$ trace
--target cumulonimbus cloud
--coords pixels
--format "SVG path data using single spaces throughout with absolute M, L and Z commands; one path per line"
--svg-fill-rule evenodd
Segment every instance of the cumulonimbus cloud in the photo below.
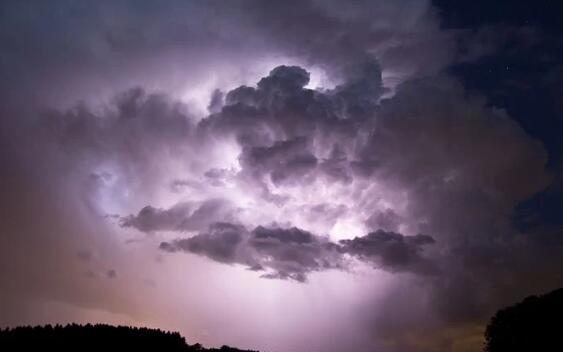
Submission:
M 292 278 L 302 281 L 309 272 L 345 267 L 342 255 L 346 254 L 389 271 L 404 271 L 422 274 L 438 273 L 438 261 L 421 256 L 421 248 L 437 240 L 441 248 L 472 230 L 480 239 L 495 235 L 486 224 L 502 212 L 543 187 L 550 178 L 542 171 L 546 156 L 541 146 L 528 138 L 519 127 L 501 113 L 487 108 L 478 100 L 468 102 L 459 86 L 448 80 L 436 85 L 423 81 L 404 84 L 391 99 L 381 98 L 381 84 L 367 84 L 381 74 L 375 63 L 362 66 L 367 75 L 347 81 L 332 89 L 307 89 L 308 72 L 297 66 L 281 66 L 274 69 L 254 87 L 242 86 L 229 91 L 216 111 L 195 125 L 185 143 L 194 147 L 194 140 L 203 141 L 210 150 L 224 148 L 225 142 L 234 149 L 230 161 L 221 167 L 187 171 L 193 181 L 184 184 L 184 197 L 194 196 L 199 199 L 179 203 L 168 209 L 146 206 L 138 214 L 121 217 L 121 225 L 145 232 L 171 231 L 195 233 L 195 237 L 163 243 L 162 248 L 197 253 L 218 261 L 242 264 L 252 268 L 270 268 L 273 272 L 269 277 Z M 259 229 L 269 223 L 276 223 L 280 235 L 295 227 L 319 240 L 318 235 L 334 235 L 341 224 L 351 224 L 340 243 L 329 238 L 326 247 L 280 242 L 275 252 L 259 252 L 252 228 Z M 284 268 L 279 253 L 290 253 L 289 248 L 308 260 L 295 262 Z M 225 231 L 227 222 L 239 224 L 236 230 Z M 218 244 L 223 238 L 227 243 L 225 248 Z M 434 238 L 418 234 L 431 232 Z M 268 264 L 263 261 L 267 258 L 276 258 Z M 220 249 L 231 255 L 222 257 Z M 438 101 L 450 101 L 445 106 Z M 477 155 L 471 150 L 483 150 Z M 526 173 L 531 168 L 537 172 Z

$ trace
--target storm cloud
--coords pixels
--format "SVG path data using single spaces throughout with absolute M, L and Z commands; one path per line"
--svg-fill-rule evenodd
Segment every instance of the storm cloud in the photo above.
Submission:
M 195 204 L 187 202 L 183 203 L 179 203 L 168 209 L 159 209 L 151 206 L 147 206 L 140 210 L 137 215 L 131 215 L 120 218 L 120 226 L 125 227 L 132 227 L 146 233 L 150 233 L 156 231 L 193 231 L 205 228 L 210 224 L 218 220 L 228 220 L 232 212 L 228 204 L 219 199 L 210 199 L 199 204 Z
M 378 268 L 389 271 L 423 272 L 429 266 L 422 262 L 426 260 L 421 256 L 422 246 L 434 243 L 433 237 L 422 235 L 407 237 L 397 233 L 387 233 L 381 230 L 352 240 L 343 240 L 338 243 L 331 242 L 328 238 L 317 236 L 295 227 L 285 229 L 281 228 L 260 226 L 249 232 L 243 226 L 227 223 L 215 223 L 210 226 L 209 230 L 189 238 L 160 243 L 160 249 L 169 252 L 183 251 L 205 256 L 215 261 L 226 264 L 241 264 L 254 271 L 272 270 L 260 276 L 266 278 L 290 279 L 305 283 L 308 273 L 332 269 L 346 270 L 351 266 L 350 259 L 344 256 L 346 254 L 362 261 L 366 261 Z
M 186 329 L 189 337 L 213 345 L 230 343 L 270 350 L 451 351 L 455 339 L 472 338 L 495 308 L 539 290 L 548 290 L 561 283 L 561 228 L 548 227 L 521 229 L 513 221 L 518 206 L 553 184 L 547 149 L 505 110 L 464 85 L 448 68 L 490 55 L 501 42 L 489 28 L 476 32 L 444 29 L 439 11 L 428 1 L 209 1 L 57 2 L 56 6 L 42 2 L 5 1 L 0 7 L 0 85 L 5 93 L 0 99 L 0 211 L 0 265 L 8 270 L 0 272 L 1 324 L 92 318 Z M 534 30 L 507 30 L 499 36 L 533 38 Z M 343 326 L 335 327 L 328 313 L 342 315 Z M 35 319 L 32 313 L 51 309 L 56 313 Z M 253 319 L 241 320 L 242 311 Z

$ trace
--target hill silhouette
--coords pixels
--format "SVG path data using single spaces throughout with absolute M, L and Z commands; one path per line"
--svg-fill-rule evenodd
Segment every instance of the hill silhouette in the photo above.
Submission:
M 0 330 L 0 351 L 52 351 L 57 352 L 84 351 L 88 352 L 101 351 L 140 351 L 185 352 L 256 352 L 224 346 L 220 348 L 205 348 L 199 344 L 189 345 L 178 332 L 169 332 L 156 329 L 106 325 L 102 324 L 88 325 L 69 324 L 65 326 L 57 325 L 37 326 L 33 327 L 29 326 L 4 329 Z
M 563 288 L 540 296 L 532 296 L 528 297 L 518 304 L 499 310 L 489 323 L 485 333 L 485 352 L 563 351 Z

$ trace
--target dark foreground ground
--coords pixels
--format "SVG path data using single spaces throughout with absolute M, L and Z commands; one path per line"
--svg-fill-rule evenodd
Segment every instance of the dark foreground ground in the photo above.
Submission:
M 59 325 L 55 326 L 19 327 L 0 331 L 0 351 L 28 351 L 79 352 L 84 351 L 88 352 L 125 351 L 202 352 L 255 352 L 224 346 L 220 348 L 204 348 L 199 344 L 189 345 L 178 332 L 168 332 L 157 329 L 140 328 L 99 324 L 93 325 L 89 324 L 85 325 L 70 324 L 65 326 Z
M 488 324 L 485 335 L 485 352 L 550 352 L 563 351 L 563 289 L 559 289 L 544 295 L 527 297 L 522 302 L 498 311 Z
M 9 328 L 0 331 L 0 351 L 42 351 L 65 352 L 75 351 L 88 352 L 130 351 L 195 352 L 252 352 L 226 346 L 208 349 L 199 344 L 189 345 L 178 332 L 168 332 L 154 329 L 104 325 L 81 325 L 72 324 L 67 325 Z M 490 321 L 486 330 L 484 352 L 549 352 L 563 351 L 563 288 L 541 296 L 532 296 L 515 305 L 499 310 Z

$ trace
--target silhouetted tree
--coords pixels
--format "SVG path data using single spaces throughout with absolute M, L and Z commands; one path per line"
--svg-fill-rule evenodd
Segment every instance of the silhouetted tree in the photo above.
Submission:
M 498 311 L 488 324 L 485 334 L 485 352 L 518 352 L 522 351 L 531 352 L 536 351 L 540 352 L 563 351 L 563 288 L 541 296 L 532 296 L 513 306 Z
M 189 345 L 178 332 L 168 332 L 154 329 L 120 326 L 113 326 L 102 324 L 91 325 L 87 324 L 83 326 L 75 324 L 71 324 L 64 326 L 58 325 L 34 326 L 30 326 L 11 328 L 0 330 L 0 351 L 53 351 L 58 352 L 83 351 L 87 352 L 102 351 L 134 351 L 191 352 L 257 352 L 255 351 L 245 351 L 225 346 L 218 349 L 205 349 L 199 344 Z

